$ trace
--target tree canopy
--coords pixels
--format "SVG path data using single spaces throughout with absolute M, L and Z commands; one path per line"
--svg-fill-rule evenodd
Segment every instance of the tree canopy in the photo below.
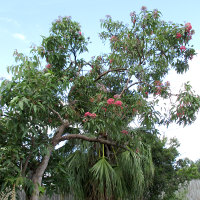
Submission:
M 1 183 L 23 185 L 28 199 L 37 200 L 40 192 L 44 192 L 44 188 L 59 192 L 70 192 L 78 199 L 142 199 L 144 194 L 152 184 L 155 166 L 152 159 L 153 153 L 151 143 L 146 141 L 142 136 L 157 134 L 156 126 L 162 124 L 167 126 L 173 122 L 184 125 L 191 124 L 195 119 L 195 115 L 200 106 L 200 98 L 192 90 L 188 82 L 179 94 L 175 94 L 171 91 L 169 81 L 163 81 L 170 70 L 174 70 L 178 73 L 185 73 L 189 68 L 188 61 L 195 55 L 195 51 L 189 44 L 194 32 L 190 23 L 178 24 L 166 22 L 161 19 L 161 14 L 158 10 L 148 11 L 144 7 L 138 15 L 134 12 L 130 13 L 131 23 L 127 26 L 123 22 L 115 21 L 109 16 L 101 21 L 102 30 L 100 37 L 110 48 L 110 52 L 92 57 L 89 61 L 83 58 L 82 53 L 87 52 L 89 39 L 82 33 L 80 25 L 69 17 L 60 18 L 53 22 L 48 37 L 43 37 L 41 46 L 31 49 L 31 56 L 26 56 L 15 51 L 16 65 L 9 67 L 8 71 L 12 74 L 12 80 L 4 80 L 1 85 L 0 95 L 1 99 L 0 136 L 1 145 L 0 162 L 0 168 L 3 172 L 0 176 Z M 159 108 L 161 99 L 170 99 L 168 107 L 161 112 Z M 64 147 L 56 147 L 64 140 Z M 9 167 L 5 168 L 7 162 Z

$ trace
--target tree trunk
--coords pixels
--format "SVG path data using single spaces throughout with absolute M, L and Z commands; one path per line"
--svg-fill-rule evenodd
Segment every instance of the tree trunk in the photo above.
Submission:
M 68 121 L 64 121 L 66 122 L 64 123 L 59 127 L 58 132 L 56 132 L 52 140 L 52 146 L 49 146 L 48 149 L 48 153 L 43 157 L 42 161 L 37 168 L 34 174 L 33 175 L 32 180 L 34 185 L 34 189 L 32 194 L 30 200 L 39 200 L 39 187 L 40 187 L 42 183 L 42 179 L 45 171 L 48 165 L 49 160 L 52 152 L 53 151 L 55 146 L 59 143 L 59 140 L 63 133 L 65 129 L 65 128 L 69 126 L 69 122 Z
M 44 159 L 43 157 L 42 161 L 36 170 L 36 171 L 33 176 L 32 179 L 34 185 L 34 189 L 32 194 L 30 200 L 39 200 L 39 187 L 40 187 L 42 182 L 42 178 L 46 169 L 48 165 L 49 160 L 52 152 L 54 148 L 53 146 L 52 146 L 48 148 L 48 154 L 44 156 Z

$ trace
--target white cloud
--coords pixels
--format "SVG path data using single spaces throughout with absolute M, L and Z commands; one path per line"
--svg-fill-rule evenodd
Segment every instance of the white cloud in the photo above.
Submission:
M 10 18 L 4 17 L 0 17 L 0 21 L 7 23 L 10 23 L 14 24 L 14 25 L 19 27 L 21 25 L 15 20 Z
M 25 41 L 26 37 L 22 34 L 18 33 L 15 33 L 11 35 L 13 36 L 13 37 L 17 39 L 19 39 Z

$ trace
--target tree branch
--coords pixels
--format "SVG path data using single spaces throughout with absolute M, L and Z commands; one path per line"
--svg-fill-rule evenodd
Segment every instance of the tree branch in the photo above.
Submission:
M 32 148 L 28 156 L 25 161 L 25 163 L 22 170 L 22 176 L 26 177 L 25 176 L 26 170 L 28 166 L 28 163 L 32 155 L 34 146 L 35 146 L 35 141 L 33 135 L 31 138 L 32 144 Z
M 126 90 L 133 86 L 137 84 L 144 83 L 150 86 L 152 86 L 148 84 L 143 81 L 137 81 L 139 82 L 132 83 L 132 84 L 128 86 L 128 85 L 124 88 L 120 95 L 121 96 L 125 91 Z
M 103 144 L 106 144 L 111 146 L 115 146 L 128 150 L 128 148 L 122 145 L 117 144 L 114 142 L 107 140 L 99 138 L 92 138 L 85 135 L 77 134 L 68 134 L 70 135 L 66 135 L 60 138 L 59 141 L 59 142 L 67 140 L 75 139 L 79 139 L 84 140 L 90 142 L 95 142 Z
M 106 71 L 98 76 L 95 80 L 95 82 L 102 78 L 102 77 L 110 72 L 117 71 L 124 71 L 128 69 L 126 68 L 119 68 L 115 69 L 110 69 L 107 71 Z
M 25 177 L 25 173 L 28 166 L 28 163 L 32 155 L 32 150 L 26 159 L 24 166 L 22 170 L 22 176 Z
M 77 78 L 79 76 L 82 68 L 82 66 L 80 62 L 77 73 L 76 74 Z
M 48 107 L 52 112 L 56 114 L 62 123 L 63 125 L 64 121 L 59 113 L 52 108 L 48 106 Z
M 139 81 L 137 82 L 136 82 L 128 86 L 126 89 L 128 89 L 133 86 L 137 84 L 144 83 L 143 81 Z
M 68 127 L 69 127 L 70 124 L 67 120 L 64 122 L 63 123 L 58 129 L 55 133 L 52 139 L 52 143 L 54 147 L 55 146 L 60 142 L 60 137 L 61 139 L 63 132 L 64 134 L 64 130 Z
M 129 77 L 122 91 L 119 96 L 120 97 L 121 97 L 127 88 L 129 82 L 132 76 L 129 76 Z

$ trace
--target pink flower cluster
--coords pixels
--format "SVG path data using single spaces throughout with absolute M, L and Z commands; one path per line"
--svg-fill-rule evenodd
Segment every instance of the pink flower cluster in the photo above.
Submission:
M 180 49 L 181 51 L 185 51 L 186 49 L 186 47 L 185 46 L 181 46 Z
M 119 101 L 115 101 L 113 98 L 109 98 L 107 101 L 108 106 L 109 105 L 114 104 L 121 107 L 123 103 L 122 102 L 118 100 Z
M 190 40 L 192 37 L 193 36 L 191 36 L 193 32 L 191 31 L 192 27 L 191 22 L 190 24 L 189 22 L 185 24 L 185 31 L 187 32 L 187 36 L 186 41 Z M 182 37 L 181 33 L 177 32 L 179 33 L 176 33 L 176 38 L 178 39 Z M 186 49 L 186 47 L 185 46 L 181 46 L 180 48 L 181 52 L 185 51 Z
M 182 37 L 181 33 L 177 33 L 176 36 L 177 39 Z
M 88 117 L 88 116 L 92 118 L 96 118 L 96 114 L 94 113 L 86 112 L 84 115 L 84 117 Z
M 157 87 L 156 90 L 156 95 L 161 95 L 162 89 L 161 87 Z
M 128 131 L 127 130 L 123 130 L 120 132 L 127 135 L 128 133 Z
M 158 80 L 153 83 L 158 87 L 156 87 L 156 91 L 155 95 L 161 95 L 162 89 L 163 84 Z
M 46 67 L 48 69 L 52 68 L 51 67 L 51 64 L 47 64 Z
M 158 80 L 153 83 L 157 86 L 162 86 L 162 83 Z
M 110 104 L 114 104 L 115 100 L 111 98 L 110 98 L 107 100 L 107 104 L 112 105 Z
M 114 104 L 118 106 L 122 106 L 122 102 L 120 101 L 116 101 Z
M 190 24 L 189 22 L 185 24 L 185 29 L 187 32 L 191 32 L 190 31 L 192 28 L 191 22 Z

